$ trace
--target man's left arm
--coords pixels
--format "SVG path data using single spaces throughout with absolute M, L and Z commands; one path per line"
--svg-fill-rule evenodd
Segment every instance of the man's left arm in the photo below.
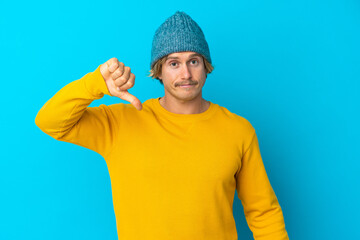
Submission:
M 269 181 L 261 156 L 257 136 L 254 129 L 253 130 L 252 140 L 242 156 L 240 168 L 236 175 L 237 187 L 238 196 L 242 203 L 244 210 L 245 217 L 249 227 L 253 234 L 255 240 L 288 240 L 289 238 L 286 230 L 282 211 L 277 198 Z

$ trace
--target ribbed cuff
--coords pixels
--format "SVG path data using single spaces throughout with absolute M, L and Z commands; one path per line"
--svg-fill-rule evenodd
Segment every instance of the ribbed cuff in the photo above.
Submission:
M 89 75 L 89 76 L 84 79 L 85 83 L 85 85 L 90 94 L 94 96 L 96 99 L 101 98 L 106 94 L 110 96 L 112 96 L 109 91 L 107 87 L 106 83 L 100 71 L 100 66 L 102 65 L 99 65 L 96 70 Z

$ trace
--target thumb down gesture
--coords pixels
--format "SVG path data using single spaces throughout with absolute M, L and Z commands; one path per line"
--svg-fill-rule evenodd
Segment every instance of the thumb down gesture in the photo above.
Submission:
M 130 67 L 126 66 L 121 62 L 119 62 L 117 58 L 111 58 L 100 66 L 100 71 L 106 83 L 108 89 L 111 95 L 119 98 L 129 102 L 138 110 L 142 110 L 142 104 L 138 98 L 128 92 L 128 90 L 134 86 L 135 82 L 135 75 L 131 71 Z

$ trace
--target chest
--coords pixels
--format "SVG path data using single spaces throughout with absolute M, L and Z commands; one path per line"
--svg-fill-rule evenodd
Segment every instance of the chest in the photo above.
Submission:
M 122 182 L 132 181 L 135 182 L 140 180 L 150 186 L 162 186 L 166 183 L 172 183 L 178 187 L 197 189 L 203 189 L 205 184 L 207 187 L 230 186 L 234 185 L 234 176 L 239 166 L 241 156 L 238 146 L 238 140 L 230 130 L 226 128 L 214 128 L 205 124 L 197 123 L 188 124 L 184 123 L 179 125 L 175 125 L 166 128 L 159 124 L 144 126 L 141 128 L 132 128 L 122 132 L 123 136 L 118 136 L 117 142 L 108 161 L 109 169 L 112 178 Z

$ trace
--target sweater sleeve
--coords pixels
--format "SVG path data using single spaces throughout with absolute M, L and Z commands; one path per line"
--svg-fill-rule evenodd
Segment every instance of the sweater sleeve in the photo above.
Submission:
M 106 94 L 111 96 L 108 90 L 104 79 L 101 74 L 99 65 L 97 69 L 93 72 L 88 73 L 80 79 L 72 82 L 68 84 L 58 91 L 52 98 L 47 101 L 39 111 L 35 119 L 36 125 L 44 132 L 57 140 L 73 143 L 90 149 L 104 156 L 111 148 L 113 140 L 115 126 L 112 120 L 112 113 L 109 107 L 103 104 L 98 107 L 88 107 L 93 100 L 100 99 Z
M 245 217 L 249 227 L 253 234 L 255 240 L 285 240 L 289 239 L 285 226 L 282 210 L 280 206 L 277 198 L 269 181 L 261 156 L 257 136 L 254 129 L 253 130 L 252 139 L 249 146 L 243 155 L 241 162 L 241 167 L 236 176 L 238 196 L 242 203 L 244 210 Z

